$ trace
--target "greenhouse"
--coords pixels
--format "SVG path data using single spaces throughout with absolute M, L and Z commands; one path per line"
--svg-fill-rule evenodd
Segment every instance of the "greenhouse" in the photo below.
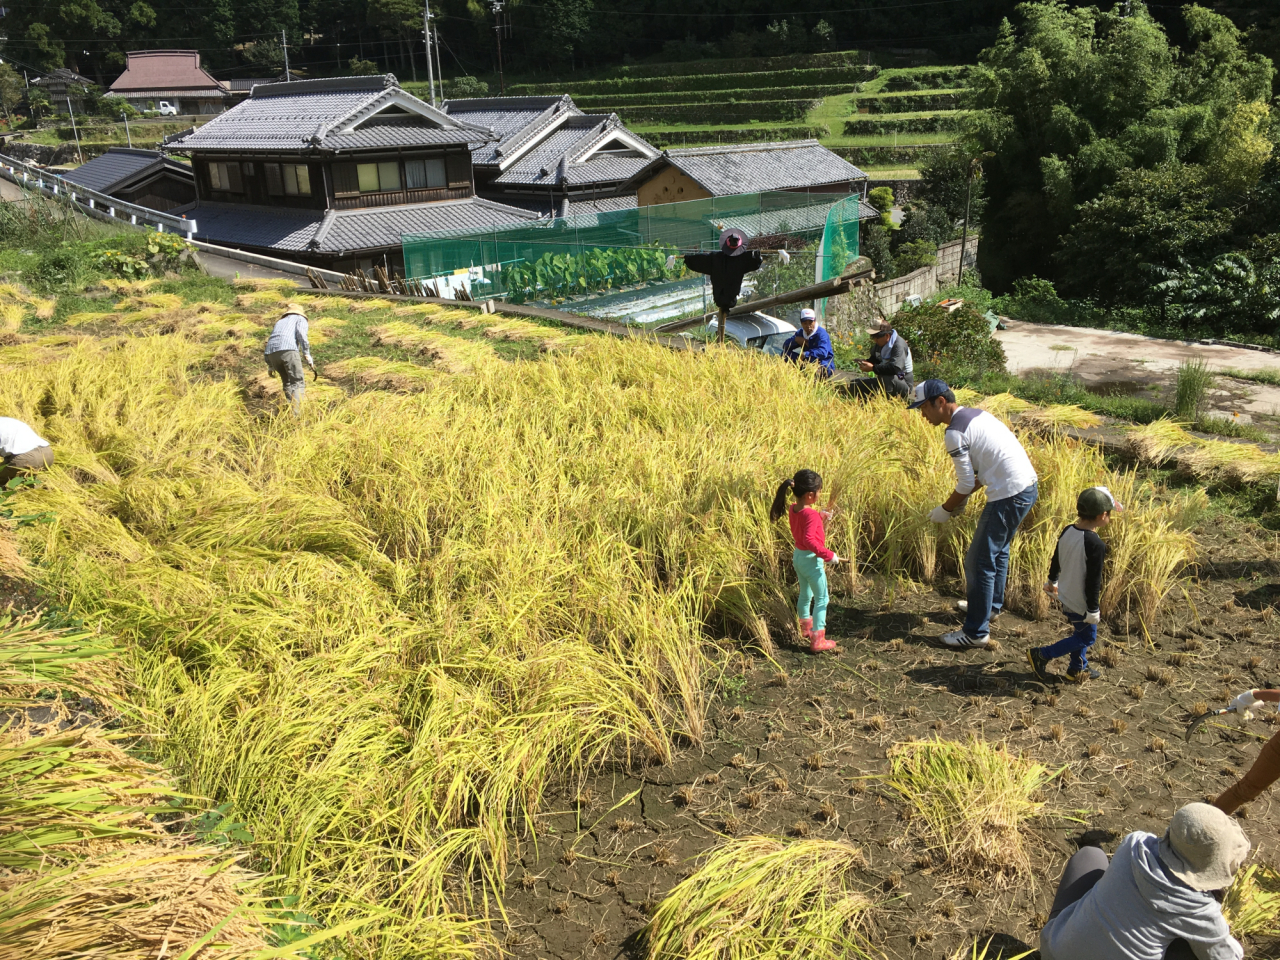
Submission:
M 701 275 L 690 273 L 678 259 L 671 270 L 666 265 L 669 256 L 716 249 L 722 230 L 733 226 L 748 235 L 751 249 L 788 249 L 805 270 L 804 283 L 836 276 L 858 255 L 858 221 L 877 214 L 857 196 L 834 196 L 828 193 L 766 192 L 719 197 L 535 221 L 474 232 L 448 232 L 405 235 L 402 239 L 407 278 L 431 282 L 444 297 L 464 287 L 468 296 L 569 307 L 576 312 L 631 322 L 654 322 L 706 310 L 710 295 Z

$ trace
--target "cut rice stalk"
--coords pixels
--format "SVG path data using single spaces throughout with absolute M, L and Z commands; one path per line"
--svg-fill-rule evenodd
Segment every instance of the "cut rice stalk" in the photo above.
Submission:
M 269 287 L 239 294 L 235 298 L 234 305 L 241 308 L 260 307 L 270 305 L 283 304 L 286 300 L 285 292 L 273 287 Z
M 832 960 L 873 956 L 865 931 L 872 902 L 861 891 L 854 872 L 866 865 L 862 850 L 845 842 L 811 840 L 789 843 L 766 837 L 753 837 L 717 848 L 699 870 L 668 893 L 644 930 L 647 960 Z
M 140 296 L 128 296 L 121 299 L 115 306 L 117 311 L 146 310 L 176 310 L 184 306 L 184 302 L 179 295 L 168 293 L 148 293 Z
M 1045 802 L 1037 798 L 1041 789 L 1055 776 L 1043 765 L 1013 756 L 1001 745 L 973 739 L 965 743 L 935 740 L 896 744 L 890 751 L 891 771 L 881 779 L 911 804 L 927 826 L 926 837 L 952 868 L 991 874 L 1027 875 L 1031 868 L 1022 833 L 1022 824 L 1039 813 Z
M 1055 404 L 1042 408 L 1030 409 L 1020 415 L 1019 424 L 1043 431 L 1054 432 L 1066 429 L 1082 429 L 1098 426 L 1101 422 L 1100 416 L 1077 406 L 1065 404 Z
M 478 367 L 500 361 L 492 347 L 484 343 L 460 338 L 421 328 L 398 321 L 374 328 L 370 332 L 375 344 L 395 346 L 431 358 L 435 366 L 448 372 L 458 374 L 471 373 Z
M 442 376 L 438 371 L 412 363 L 391 361 L 373 357 L 358 357 L 325 365 L 324 375 L 336 380 L 352 380 L 360 386 L 392 390 L 405 393 L 416 392 L 427 389 Z
M 22 305 L 13 303 L 0 303 L 0 334 L 10 334 L 17 333 L 26 315 L 27 311 Z
M 544 351 L 573 349 L 582 345 L 587 339 L 585 335 L 569 333 L 563 329 L 544 326 L 519 319 L 503 318 L 497 322 L 486 326 L 483 332 L 486 337 L 500 340 L 534 342 Z
M 256 291 L 273 290 L 279 292 L 289 292 L 299 290 L 298 282 L 284 278 L 239 278 L 234 281 L 234 286 L 241 290 Z
M 977 405 L 983 409 L 999 417 L 1007 419 L 1010 414 L 1020 414 L 1033 408 L 1033 404 L 1008 392 L 981 398 Z
M 1126 431 L 1127 445 L 1137 460 L 1143 463 L 1159 466 L 1165 464 L 1175 452 L 1182 448 L 1191 447 L 1197 444 L 1198 440 L 1185 429 L 1187 425 L 1168 418 L 1162 418 L 1148 424 L 1137 426 Z
M 1234 936 L 1238 938 L 1249 936 L 1275 937 L 1280 936 L 1280 871 L 1266 864 L 1254 864 L 1238 872 L 1223 899 L 1222 909 Z
M 1194 448 L 1180 452 L 1177 459 L 1180 468 L 1203 480 L 1214 480 L 1234 482 L 1249 482 L 1280 474 L 1280 454 L 1268 454 L 1251 443 L 1237 443 L 1229 441 L 1200 440 Z
M 980 406 L 983 399 L 983 394 L 976 390 L 968 388 L 959 387 L 952 390 L 957 403 L 966 406 Z

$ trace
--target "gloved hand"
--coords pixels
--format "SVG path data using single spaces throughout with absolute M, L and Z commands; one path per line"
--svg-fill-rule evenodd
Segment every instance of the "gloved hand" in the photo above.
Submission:
M 1086 617 L 1084 619 L 1084 624 L 1096 625 L 1100 623 L 1100 610 L 1095 610 L 1087 613 Z
M 788 265 L 791 259 L 787 250 L 781 249 L 779 252 L 779 257 L 780 263 L 784 266 Z
M 1044 590 L 1048 595 L 1056 597 L 1058 594 L 1058 586 L 1056 582 L 1051 581 L 1047 581 L 1044 585 Z
M 929 516 L 930 521 L 937 524 L 942 524 L 948 522 L 951 518 L 951 513 L 946 510 L 943 506 L 939 505 L 932 510 Z
M 1239 694 L 1231 701 L 1229 708 L 1245 719 L 1251 719 L 1254 710 L 1264 705 L 1264 701 L 1255 697 L 1253 690 L 1249 690 Z
M 830 565 L 834 566 L 838 565 L 841 561 L 841 559 L 838 555 L 833 553 L 833 558 Z
M 676 255 L 669 255 L 666 260 L 666 269 L 669 270 L 675 269 L 674 268 L 676 260 Z

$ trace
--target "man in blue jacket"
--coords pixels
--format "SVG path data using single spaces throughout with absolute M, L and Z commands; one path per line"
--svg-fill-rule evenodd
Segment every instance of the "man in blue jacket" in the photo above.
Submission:
M 782 349 L 784 358 L 791 362 L 819 364 L 822 376 L 830 376 L 834 370 L 834 352 L 829 335 L 824 328 L 817 326 L 816 314 L 812 309 L 806 308 L 801 311 L 801 330 L 784 342 Z

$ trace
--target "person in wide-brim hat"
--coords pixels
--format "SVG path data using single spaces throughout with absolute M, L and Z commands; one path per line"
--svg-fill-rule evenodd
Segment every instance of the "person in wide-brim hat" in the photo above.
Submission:
M 1048 920 L 1040 934 L 1041 960 L 1242 960 L 1242 946 L 1232 935 L 1214 892 L 1227 888 L 1250 852 L 1250 842 L 1237 822 L 1217 808 L 1205 803 L 1190 803 L 1176 812 L 1162 838 L 1137 830 L 1121 841 L 1111 861 L 1098 846 L 1084 846 L 1069 860 L 1059 885 Z

